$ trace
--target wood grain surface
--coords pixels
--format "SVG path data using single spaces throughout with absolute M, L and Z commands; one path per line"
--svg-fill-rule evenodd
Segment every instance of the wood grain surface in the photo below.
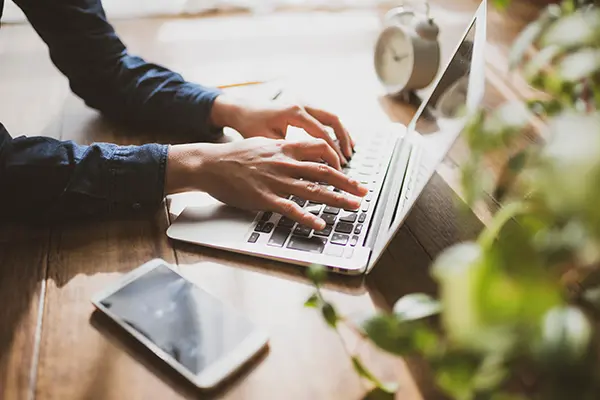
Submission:
M 153 218 L 98 221 L 40 228 L 0 227 L 0 399 L 166 399 L 189 398 L 246 399 L 360 399 L 369 389 L 356 376 L 340 340 L 315 311 L 301 306 L 312 290 L 302 269 L 276 262 L 168 241 L 165 234 L 168 222 L 166 209 L 160 209 Z M 181 72 L 186 78 L 211 85 L 277 77 L 293 84 L 295 94 L 344 116 L 408 122 L 415 110 L 387 99 L 372 73 L 372 48 L 380 26 L 381 12 L 362 11 L 333 13 L 285 13 L 272 15 L 118 21 L 116 28 L 132 52 Z M 200 393 L 104 317 L 94 312 L 89 298 L 124 273 L 155 257 L 178 263 L 186 275 L 208 291 L 237 308 L 269 331 L 271 339 L 269 351 L 216 392 Z M 459 214 L 454 206 L 460 199 L 455 172 L 466 154 L 457 146 L 435 176 L 373 273 L 364 279 L 331 278 L 324 293 L 345 314 L 359 318 L 378 309 L 389 309 L 400 296 L 417 290 L 434 294 L 437 290 L 427 271 L 430 262 L 446 246 L 477 235 L 488 212 Z M 0 119 L 14 135 L 44 135 L 86 143 L 101 141 L 136 144 L 151 141 L 166 143 L 190 140 L 165 132 L 160 136 L 130 131 L 106 121 L 69 92 L 67 82 L 50 63 L 45 47 L 29 26 L 5 26 L 0 31 Z M 435 392 L 428 384 L 421 364 L 388 356 L 346 332 L 342 335 L 351 351 L 359 353 L 382 379 L 401 381 L 400 399 L 434 398 Z M 510 43 L 526 17 L 510 18 L 494 12 L 491 16 L 488 61 L 491 71 L 489 104 L 529 94 L 521 83 L 509 83 L 501 71 Z M 434 11 L 446 28 L 444 55 L 460 36 L 478 3 L 472 0 L 449 2 L 434 0 Z

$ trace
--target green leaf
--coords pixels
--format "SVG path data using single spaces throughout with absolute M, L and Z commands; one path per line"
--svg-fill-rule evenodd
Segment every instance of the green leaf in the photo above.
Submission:
M 426 318 L 440 313 L 441 307 L 439 301 L 424 293 L 415 293 L 404 296 L 395 303 L 393 310 L 397 318 L 401 321 L 405 321 L 416 320 Z
M 410 328 L 408 324 L 404 324 L 392 315 L 376 315 L 366 321 L 363 325 L 362 329 L 376 346 L 392 354 L 401 355 L 414 351 L 410 336 Z
M 493 5 L 497 8 L 501 10 L 505 10 L 510 5 L 511 1 L 512 0 L 493 0 Z
M 586 290 L 583 294 L 583 298 L 590 304 L 598 311 L 600 311 L 600 287 L 596 287 L 594 288 L 590 288 Z
M 585 48 L 581 50 L 568 55 L 562 59 L 558 65 L 558 73 L 563 81 L 574 82 L 591 77 L 600 70 L 600 50 Z
M 394 393 L 390 393 L 383 390 L 377 387 L 373 389 L 364 396 L 362 400 L 394 400 L 395 398 L 396 397 Z
M 587 229 L 598 232 L 600 225 L 600 186 L 596 184 L 600 178 L 600 136 L 597 132 L 600 128 L 600 113 L 581 114 L 573 112 L 559 114 L 548 122 L 548 140 L 542 151 L 539 165 L 531 189 L 537 191 L 539 196 L 543 199 L 547 208 L 558 216 L 562 215 L 571 218 L 576 217 L 584 223 Z
M 548 100 L 531 100 L 527 101 L 527 105 L 530 110 L 535 114 L 542 117 L 547 116 L 552 116 L 557 114 L 565 108 L 565 104 L 556 98 L 553 98 Z
M 398 355 L 402 355 L 409 351 L 410 347 L 406 332 L 401 328 L 401 324 L 395 317 L 386 315 L 377 315 L 367 320 L 363 325 L 362 329 L 376 346 L 390 353 Z
M 475 392 L 474 379 L 482 358 L 475 354 L 453 350 L 446 353 L 440 359 L 432 361 L 432 365 L 435 372 L 435 379 L 438 387 L 453 398 L 458 399 L 474 399 Z
M 540 360 L 544 365 L 550 368 L 569 368 L 582 362 L 589 352 L 592 336 L 592 327 L 589 321 L 582 311 L 577 308 L 571 306 L 555 307 L 547 313 L 542 324 L 542 334 L 538 352 Z
M 523 72 L 526 79 L 535 86 L 546 85 L 545 80 L 546 78 L 542 76 L 544 70 L 562 53 L 562 49 L 557 46 L 550 46 L 544 48 L 534 55 L 529 62 L 525 64 Z
M 557 46 L 564 49 L 578 48 L 590 45 L 594 46 L 600 35 L 600 10 L 593 8 L 588 10 L 579 10 L 574 13 L 562 17 L 554 22 L 546 31 L 541 39 L 542 46 Z
M 307 271 L 307 275 L 312 282 L 317 286 L 318 286 L 325 282 L 327 275 L 327 274 L 326 270 L 324 266 L 315 264 L 311 264 Z
M 512 393 L 494 393 L 491 398 L 490 400 L 530 400 L 525 395 Z
M 432 271 L 433 275 L 438 281 L 455 276 L 459 276 L 463 279 L 465 273 L 467 273 L 471 266 L 479 260 L 481 256 L 481 249 L 478 244 L 471 242 L 465 242 L 450 247 L 443 251 L 433 264 Z
M 322 314 L 328 324 L 329 325 L 334 328 L 336 327 L 339 319 L 337 313 L 335 309 L 331 303 L 325 302 L 327 303 L 324 303 L 321 309 Z
M 505 365 L 505 361 L 501 354 L 496 354 L 492 353 L 487 355 L 479 366 L 478 370 L 475 375 L 473 382 L 474 387 L 479 391 L 494 391 L 505 381 L 509 374 Z
M 522 61 L 527 51 L 532 47 L 547 28 L 556 18 L 556 15 L 547 10 L 537 20 L 531 23 L 522 31 L 512 47 L 509 56 L 509 65 L 510 69 L 516 68 Z
M 305 307 L 314 308 L 316 308 L 319 304 L 320 299 L 317 293 L 312 294 L 309 299 L 308 298 L 304 304 Z
M 351 360 L 354 368 L 358 375 L 366 379 L 373 384 L 379 389 L 386 393 L 394 394 L 398 389 L 398 385 L 394 383 L 383 383 L 372 374 L 363 364 L 360 359 L 356 356 L 352 356 Z
M 437 347 L 439 340 L 437 334 L 419 321 L 402 320 L 395 315 L 380 314 L 373 317 L 364 322 L 361 329 L 376 346 L 383 350 L 396 355 L 417 354 L 428 355 L 434 353 Z

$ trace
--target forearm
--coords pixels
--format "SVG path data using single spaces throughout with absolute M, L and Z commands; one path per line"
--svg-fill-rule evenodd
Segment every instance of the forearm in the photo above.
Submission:
M 155 144 L 141 146 L 122 146 L 100 143 L 84 147 L 70 142 L 41 137 L 12 139 L 0 123 L 0 213 L 0 220 L 6 220 L 46 222 L 61 221 L 76 218 L 104 216 L 121 213 L 130 215 L 154 210 L 163 200 L 165 171 L 167 159 L 167 146 Z
M 136 128 L 158 130 L 188 135 L 196 141 L 213 140 L 222 135 L 222 131 L 211 123 L 209 116 L 215 99 L 220 92 L 215 89 L 188 82 L 178 73 L 130 54 L 108 21 L 99 0 L 14 0 L 25 13 L 34 28 L 48 46 L 52 60 L 57 67 L 68 79 L 73 92 L 82 98 L 88 106 L 99 110 L 107 116 Z

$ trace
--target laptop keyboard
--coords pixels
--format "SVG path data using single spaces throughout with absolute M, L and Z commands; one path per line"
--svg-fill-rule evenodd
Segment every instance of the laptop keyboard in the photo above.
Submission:
M 251 243 L 259 243 L 261 236 L 268 237 L 265 245 L 293 250 L 351 258 L 355 247 L 364 240 L 370 220 L 375 207 L 370 205 L 375 202 L 379 192 L 385 170 L 381 168 L 383 162 L 386 168 L 389 161 L 389 145 L 385 138 L 378 138 L 364 145 L 360 144 L 356 147 L 356 152 L 349 164 L 342 172 L 356 179 L 369 188 L 369 192 L 362 200 L 359 210 L 346 210 L 313 202 L 294 196 L 289 199 L 314 215 L 318 216 L 326 222 L 326 226 L 323 230 L 317 231 L 297 223 L 293 220 L 271 212 L 263 212 L 258 215 L 247 241 Z M 328 189 L 340 191 L 332 187 Z

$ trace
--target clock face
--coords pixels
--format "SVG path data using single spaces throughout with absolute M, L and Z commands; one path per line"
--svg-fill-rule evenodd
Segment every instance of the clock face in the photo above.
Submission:
M 396 90 L 402 89 L 408 82 L 413 71 L 414 59 L 414 54 L 411 40 L 402 29 L 392 26 L 387 28 L 382 32 L 376 45 L 375 58 L 375 66 L 377 74 L 384 85 L 389 88 L 397 88 Z

